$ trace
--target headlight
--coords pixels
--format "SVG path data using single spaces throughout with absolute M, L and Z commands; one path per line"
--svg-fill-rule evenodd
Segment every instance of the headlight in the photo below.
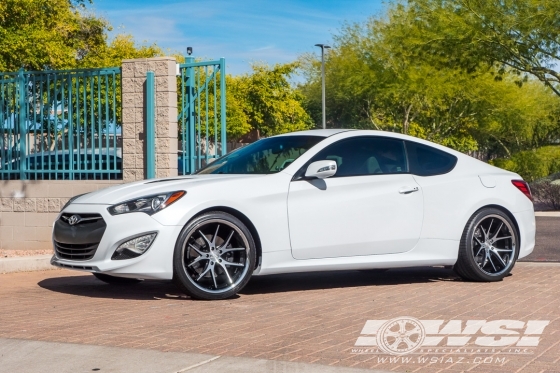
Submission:
M 68 200 L 68 202 L 64 205 L 60 211 L 61 212 L 67 207 L 75 200 L 80 197 L 86 194 L 88 194 L 89 193 L 85 193 L 83 194 L 77 195 Z
M 176 191 L 172 192 L 159 194 L 142 197 L 117 204 L 108 208 L 109 213 L 112 215 L 117 215 L 134 212 L 143 212 L 151 215 L 169 206 L 178 200 L 186 194 L 186 191 Z

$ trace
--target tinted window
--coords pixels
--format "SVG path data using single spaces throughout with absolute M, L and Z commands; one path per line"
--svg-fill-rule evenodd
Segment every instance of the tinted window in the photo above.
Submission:
M 329 146 L 317 154 L 309 163 L 321 160 L 333 160 L 337 162 L 338 168 L 335 177 L 403 173 L 409 172 L 408 171 L 403 141 L 394 139 L 379 137 L 357 137 L 339 141 Z
M 416 175 L 423 176 L 430 176 L 444 174 L 450 172 L 455 166 L 457 162 L 457 158 L 450 154 L 428 146 L 413 142 L 406 141 L 406 145 L 410 168 L 410 172 Z
M 286 136 L 274 137 L 260 140 L 252 144 L 232 152 L 208 165 L 204 168 L 197 172 L 197 174 L 265 174 L 276 173 L 282 170 L 288 166 L 310 148 L 325 138 L 318 136 L 299 136 Z

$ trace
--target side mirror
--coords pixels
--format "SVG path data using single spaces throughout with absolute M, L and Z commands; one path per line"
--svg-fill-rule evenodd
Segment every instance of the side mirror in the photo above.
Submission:
M 337 169 L 337 165 L 335 161 L 331 160 L 323 160 L 321 161 L 317 161 L 310 164 L 307 169 L 305 175 L 306 178 L 317 178 L 324 179 L 332 176 L 336 174 Z

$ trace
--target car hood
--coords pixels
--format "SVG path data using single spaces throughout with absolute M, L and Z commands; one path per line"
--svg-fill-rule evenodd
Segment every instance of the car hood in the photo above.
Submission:
M 72 204 L 102 204 L 111 205 L 132 199 L 155 194 L 181 190 L 186 190 L 188 194 L 189 188 L 198 187 L 203 184 L 228 182 L 234 180 L 262 177 L 266 175 L 215 175 L 210 174 L 206 175 L 194 175 L 174 177 L 159 179 L 152 179 L 146 180 L 114 186 L 88 193 L 79 197 Z

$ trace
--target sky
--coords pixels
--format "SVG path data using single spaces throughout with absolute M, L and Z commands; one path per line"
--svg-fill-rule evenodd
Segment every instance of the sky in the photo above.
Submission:
M 226 68 L 229 74 L 238 74 L 250 72 L 250 62 L 283 63 L 295 60 L 299 55 L 309 52 L 319 53 L 320 49 L 313 46 L 318 43 L 332 43 L 332 36 L 343 26 L 344 22 L 363 22 L 370 16 L 382 14 L 388 0 L 276 0 L 158 0 L 94 0 L 93 12 L 109 20 L 114 29 L 112 33 L 125 33 L 133 35 L 138 43 L 156 43 L 165 49 L 185 54 L 187 45 L 193 48 L 193 57 L 208 59 L 226 58 Z

